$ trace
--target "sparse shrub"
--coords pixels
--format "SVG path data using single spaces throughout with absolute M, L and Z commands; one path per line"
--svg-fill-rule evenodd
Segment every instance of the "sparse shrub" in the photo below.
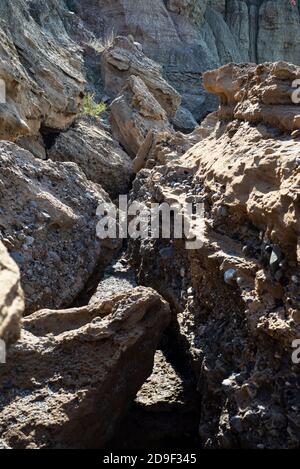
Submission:
M 109 34 L 108 33 L 104 39 L 96 39 L 92 40 L 87 44 L 92 48 L 93 48 L 96 52 L 101 53 L 105 50 L 113 45 L 114 40 L 116 36 L 116 35 L 113 29 Z
M 105 103 L 101 102 L 97 103 L 95 100 L 95 95 L 91 93 L 87 93 L 84 98 L 82 111 L 84 115 L 92 116 L 94 117 L 98 117 L 106 110 L 106 106 Z

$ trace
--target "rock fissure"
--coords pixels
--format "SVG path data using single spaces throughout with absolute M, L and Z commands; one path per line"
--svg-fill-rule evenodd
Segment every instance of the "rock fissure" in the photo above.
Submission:
M 299 353 L 294 345 L 300 343 L 300 208 L 300 113 L 294 81 L 299 79 L 299 8 L 286 0 L 268 1 L 159 0 L 155 2 L 84 0 L 0 1 L 0 77 L 6 85 L 6 101 L 0 108 L 0 447 L 22 449 L 62 448 L 151 449 L 298 448 L 300 443 L 300 406 Z M 200 245 L 192 245 L 184 236 L 176 237 L 175 214 L 170 215 L 171 235 L 120 239 L 116 234 L 103 240 L 96 228 L 105 216 L 98 207 L 118 209 L 118 196 L 128 195 L 128 203 L 139 202 L 148 210 L 155 204 L 169 206 L 201 205 Z M 82 112 L 84 93 L 92 93 L 91 108 Z M 100 100 L 108 105 L 101 117 L 95 117 Z

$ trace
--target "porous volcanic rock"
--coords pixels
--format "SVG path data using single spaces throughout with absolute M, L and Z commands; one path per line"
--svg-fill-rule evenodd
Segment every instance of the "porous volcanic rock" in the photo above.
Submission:
M 141 287 L 82 308 L 58 311 L 44 310 L 34 313 L 23 321 L 23 328 L 21 340 L 10 349 L 7 359 L 7 364 L 1 368 L 0 386 L 1 390 L 0 398 L 1 406 L 0 416 L 1 436 L 4 443 L 13 448 L 101 448 L 112 436 L 116 426 L 141 386 L 151 373 L 155 351 L 162 334 L 170 319 L 170 311 L 167 303 L 153 290 Z
M 20 284 L 20 273 L 16 264 L 9 255 L 4 245 L 0 241 L 0 339 L 4 340 L 6 344 L 9 344 L 16 341 L 19 337 L 20 331 L 20 322 L 24 307 L 24 302 L 23 293 Z
M 55 161 L 70 161 L 76 163 L 82 170 L 88 179 L 99 184 L 108 192 L 110 196 L 115 197 L 119 194 L 127 194 L 133 172 L 132 163 L 131 159 L 121 148 L 101 122 L 100 119 L 86 117 L 80 119 L 66 132 L 60 133 L 54 144 L 47 153 L 49 158 Z
M 36 159 L 32 154 L 9 142 L 0 142 L 0 215 L 1 239 L 20 268 L 26 300 L 26 313 L 32 312 L 43 307 L 59 308 L 70 304 L 80 292 L 99 261 L 100 251 L 100 242 L 96 237 L 96 210 L 99 202 L 110 201 L 107 194 L 100 186 L 89 181 L 75 163 L 63 163 Z
M 276 62 L 257 65 L 242 65 L 228 64 L 219 69 L 207 72 L 203 76 L 203 83 L 207 90 L 219 96 L 221 104 L 219 112 L 220 118 L 237 119 L 246 121 L 255 124 L 263 123 L 288 132 L 300 129 L 300 107 L 298 102 L 298 93 L 295 84 L 300 78 L 300 67 L 286 62 Z
M 221 80 L 207 80 L 210 89 L 222 97 L 218 121 L 215 113 L 198 133 L 198 142 L 183 155 L 179 153 L 177 158 L 170 158 L 166 149 L 167 163 L 140 171 L 133 186 L 131 200 L 144 200 L 146 193 L 148 202 L 174 202 L 184 201 L 204 204 L 203 229 L 199 234 L 202 244 L 201 248 L 188 249 L 184 239 L 158 240 L 149 239 L 130 243 L 129 253 L 138 274 L 138 281 L 156 289 L 167 299 L 177 313 L 179 327 L 183 338 L 182 345 L 189 354 L 197 377 L 201 400 L 200 436 L 204 448 L 299 448 L 300 389 L 299 365 L 292 360 L 293 341 L 300 338 L 299 298 L 300 294 L 300 221 L 299 206 L 300 188 L 299 154 L 300 148 L 299 133 L 278 124 L 286 105 L 286 91 L 290 82 L 290 70 L 294 68 L 287 64 L 263 65 L 257 69 L 266 71 L 259 77 L 257 102 L 260 107 L 260 89 L 265 91 L 264 96 L 272 96 L 273 127 L 262 119 L 256 121 L 251 118 L 254 99 L 251 92 L 255 70 L 252 65 L 230 66 L 209 74 L 208 78 L 222 76 Z M 288 71 L 285 86 L 274 85 L 274 70 Z M 240 119 L 234 111 L 243 105 L 243 115 Z M 228 70 L 241 77 L 240 81 L 233 79 Z M 239 98 L 243 93 L 245 101 Z

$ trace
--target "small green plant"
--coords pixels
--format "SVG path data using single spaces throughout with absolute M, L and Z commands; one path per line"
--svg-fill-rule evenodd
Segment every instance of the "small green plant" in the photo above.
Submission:
M 106 110 L 106 106 L 104 102 L 97 103 L 95 100 L 95 95 L 91 93 L 87 93 L 84 98 L 82 111 L 84 115 L 92 116 L 94 117 L 98 117 Z

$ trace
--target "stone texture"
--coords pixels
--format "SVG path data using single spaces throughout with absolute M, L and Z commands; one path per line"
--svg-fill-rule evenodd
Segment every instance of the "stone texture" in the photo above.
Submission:
M 112 103 L 110 107 L 111 115 L 110 119 L 114 136 L 118 139 L 129 155 L 135 157 L 143 144 L 149 132 L 167 130 L 171 130 L 171 126 L 168 119 L 166 112 L 152 94 L 142 79 L 136 76 L 132 75 L 127 81 L 125 86 L 117 97 Z
M 1 410 L 0 414 L 1 436 L 4 443 L 15 449 L 58 448 L 101 448 L 111 437 L 121 417 L 145 380 L 151 373 L 155 350 L 162 334 L 170 319 L 170 312 L 167 303 L 155 292 L 150 289 L 138 288 L 103 301 L 82 308 L 59 311 L 43 310 L 36 313 L 24 320 L 22 338 L 9 352 L 6 365 L 1 368 L 0 384 L 1 388 Z
M 0 339 L 4 340 L 7 345 L 18 340 L 20 333 L 20 321 L 22 313 L 24 309 L 24 302 L 23 293 L 20 284 L 20 273 L 16 263 L 12 260 L 3 244 L 0 241 Z
M 299 105 L 293 102 L 293 93 L 295 93 L 294 81 L 300 80 L 300 67 L 284 62 L 276 62 L 258 65 L 248 65 L 240 66 L 232 64 L 226 65 L 219 69 L 205 73 L 203 79 L 204 85 L 208 91 L 215 93 L 219 96 L 221 103 L 219 114 L 221 118 L 237 119 L 246 121 L 255 124 L 263 123 L 290 133 L 295 130 L 300 129 L 300 110 Z
M 179 95 L 162 76 L 162 70 L 161 66 L 150 59 L 140 50 L 130 38 L 124 37 L 116 37 L 112 45 L 108 48 L 104 50 L 102 61 L 102 73 L 104 78 L 105 90 L 115 95 L 121 91 L 127 78 L 134 76 L 140 78 L 162 107 L 169 118 L 175 115 L 181 100 Z
M 12 3 L 5 0 L 1 0 L 0 5 L 1 22 L 0 33 L 1 40 L 0 55 L 1 59 L 0 78 L 6 82 L 6 104 L 1 104 L 0 115 L 1 130 L 0 138 L 14 140 L 21 136 L 28 135 L 37 135 L 41 126 L 50 128 L 63 129 L 72 123 L 78 112 L 82 100 L 84 87 L 84 78 L 82 70 L 82 60 L 79 54 L 78 47 L 69 37 L 64 27 L 62 19 L 65 8 L 62 1 L 55 1 L 43 2 L 43 9 L 39 1 L 26 2 L 18 0 Z
M 96 208 L 100 202 L 109 201 L 109 197 L 101 187 L 87 180 L 76 164 L 45 161 L 34 158 L 32 154 L 9 142 L 1 142 L 0 147 L 0 186 L 1 190 L 0 209 L 1 238 L 20 268 L 26 300 L 26 312 L 32 312 L 43 307 L 62 307 L 70 304 L 80 292 L 100 259 L 100 242 L 96 237 Z
M 189 133 L 193 131 L 198 124 L 191 112 L 187 109 L 181 106 L 180 107 L 172 121 L 172 123 L 174 127 L 177 131 L 181 131 L 185 133 Z
M 130 243 L 129 254 L 138 274 L 138 281 L 155 289 L 167 298 L 177 314 L 183 347 L 189 355 L 197 378 L 201 399 L 200 438 L 204 448 L 298 448 L 300 440 L 298 425 L 300 412 L 298 365 L 292 361 L 292 341 L 300 338 L 299 305 L 300 284 L 299 215 L 299 132 L 283 129 L 280 115 L 287 105 L 292 67 L 283 63 L 259 66 L 229 66 L 208 74 L 204 81 L 209 89 L 222 98 L 219 113 L 208 118 L 203 128 L 196 132 L 199 141 L 185 153 L 171 156 L 173 146 L 163 152 L 166 156 L 165 164 L 146 169 L 139 173 L 133 187 L 131 200 L 147 200 L 149 204 L 155 202 L 194 202 L 205 204 L 201 249 L 186 250 L 185 240 L 144 240 Z M 255 114 L 254 103 L 260 108 L 264 99 L 274 120 L 252 119 Z M 256 92 L 251 89 L 256 79 Z M 242 116 L 235 112 L 240 107 Z
M 175 444 L 177 448 L 186 448 L 185 445 L 193 443 L 197 448 L 197 432 L 199 417 L 198 395 L 195 389 L 195 383 L 190 369 L 185 362 L 176 360 L 176 344 L 168 345 L 168 351 L 160 349 L 155 353 L 153 371 L 151 375 L 145 382 L 136 397 L 135 401 L 116 434 L 112 442 L 112 448 L 124 449 L 128 448 L 148 449 L 172 448 Z M 164 337 L 163 342 L 167 342 Z
M 74 0 L 74 9 L 85 27 L 104 42 L 112 33 L 126 35 L 131 34 L 137 42 L 141 44 L 145 55 L 163 65 L 164 75 L 169 82 L 182 96 L 182 104 L 193 113 L 194 117 L 199 121 L 210 111 L 215 109 L 216 101 L 204 91 L 202 84 L 202 72 L 218 67 L 228 62 L 259 62 L 283 60 L 299 64 L 300 50 L 300 21 L 299 8 L 292 6 L 290 0 L 204 0 L 167 0 L 156 0 L 151 2 L 131 0 L 118 0 L 112 3 L 105 0 L 87 0 L 83 2 Z
M 76 121 L 75 125 L 66 132 L 60 134 L 51 148 L 47 153 L 49 158 L 55 161 L 70 161 L 76 163 L 82 170 L 88 179 L 99 184 L 113 197 L 119 194 L 124 194 L 128 192 L 131 178 L 133 174 L 132 161 L 111 136 L 109 132 L 109 128 L 105 128 L 100 119 L 86 117 Z

